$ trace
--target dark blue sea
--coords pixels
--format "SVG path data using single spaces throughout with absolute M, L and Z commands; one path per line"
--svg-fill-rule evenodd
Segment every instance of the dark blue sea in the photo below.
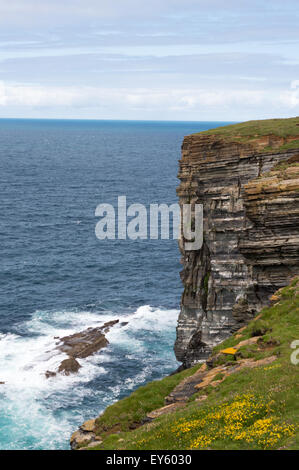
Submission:
M 1 203 L 0 226 L 1 265 L 0 276 L 0 380 L 6 384 L 0 384 L 0 449 L 68 449 L 70 435 L 83 421 L 95 417 L 111 403 L 129 394 L 137 387 L 170 373 L 178 366 L 173 351 L 176 324 L 182 287 L 179 276 L 181 265 L 176 240 L 98 240 L 95 235 L 95 208 L 101 203 L 117 204 L 117 196 L 126 195 L 128 204 L 141 203 L 148 207 L 150 203 L 167 204 L 177 202 L 176 194 L 178 165 L 182 140 L 185 135 L 225 124 L 212 122 L 151 122 L 32 120 L 1 120 L 0 125 L 0 185 Z M 54 348 L 59 337 L 100 325 L 105 321 L 118 318 L 129 323 L 125 326 L 114 326 L 108 334 L 109 347 L 81 361 L 81 367 L 77 375 L 45 378 L 45 370 L 55 370 L 65 356 Z

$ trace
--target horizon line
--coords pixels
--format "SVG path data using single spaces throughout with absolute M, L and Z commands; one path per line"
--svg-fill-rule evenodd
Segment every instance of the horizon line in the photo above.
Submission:
M 177 122 L 196 123 L 211 122 L 228 123 L 232 123 L 239 122 L 241 121 L 221 120 L 184 120 L 150 119 L 124 119 L 102 118 L 45 118 L 41 118 L 33 117 L 35 118 L 27 117 L 0 117 L 0 121 L 3 120 L 14 120 L 47 121 L 101 121 L 124 122 Z

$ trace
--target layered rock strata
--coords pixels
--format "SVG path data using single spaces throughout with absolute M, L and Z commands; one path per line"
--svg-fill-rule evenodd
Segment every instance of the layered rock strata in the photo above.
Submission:
M 218 135 L 202 133 L 184 137 L 179 173 L 180 185 L 177 191 L 180 203 L 203 204 L 204 216 L 204 233 L 202 249 L 194 251 L 185 251 L 183 238 L 179 241 L 183 267 L 181 277 L 184 287 L 181 303 L 181 311 L 178 322 L 175 348 L 176 358 L 188 367 L 208 357 L 213 347 L 249 321 L 268 301 L 270 295 L 279 288 L 286 285 L 298 270 L 299 259 L 298 252 L 299 244 L 298 229 L 299 215 L 298 196 L 299 190 L 298 167 L 299 147 L 286 150 L 263 150 L 263 146 L 277 141 L 269 137 L 260 138 L 255 142 L 242 142 L 226 139 Z M 270 172 L 275 166 L 279 169 Z

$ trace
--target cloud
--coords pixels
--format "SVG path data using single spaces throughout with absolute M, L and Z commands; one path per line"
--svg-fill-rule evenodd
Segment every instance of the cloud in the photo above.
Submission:
M 0 21 L 5 24 L 7 22 L 18 24 L 35 23 L 36 17 L 41 22 L 48 22 L 56 19 L 57 25 L 75 23 L 88 19 L 95 20 L 109 20 L 119 18 L 136 18 L 144 17 L 151 18 L 156 17 L 162 14 L 177 12 L 181 7 L 181 0 L 151 0 L 151 2 L 142 2 L 139 0 L 98 0 L 25 0 L 0 0 Z M 191 8 L 197 8 L 201 5 L 204 9 L 208 2 L 205 0 L 184 0 L 184 11 Z M 228 0 L 228 3 L 237 3 L 232 0 Z M 211 2 L 219 5 L 219 2 L 212 1 Z
M 83 112 L 88 116 L 141 119 L 182 118 L 219 119 L 223 115 L 229 120 L 239 120 L 243 114 L 258 117 L 267 110 L 272 113 L 293 112 L 298 106 L 298 90 L 289 88 L 291 80 L 299 77 L 298 36 L 298 0 L 288 0 L 282 4 L 280 0 L 226 0 L 154 0 L 147 2 L 135 0 L 17 0 L 0 0 L 0 46 L 2 50 L 0 64 L 0 115 L 29 117 L 43 115 L 81 117 Z
M 26 107 L 45 107 L 56 108 L 69 106 L 73 108 L 80 107 L 96 108 L 126 107 L 130 109 L 154 109 L 183 110 L 198 109 L 210 107 L 223 107 L 240 106 L 247 108 L 259 106 L 281 104 L 292 109 L 299 105 L 299 90 L 286 90 L 280 93 L 263 89 L 253 90 L 248 89 L 238 90 L 216 90 L 195 88 L 191 89 L 154 89 L 142 88 L 133 90 L 129 88 L 119 88 L 83 87 L 66 86 L 62 87 L 19 84 L 0 82 L 0 106 L 5 107 L 21 106 Z
M 297 0 L 289 0 L 282 4 L 280 0 L 250 0 L 225 0 L 183 0 L 152 0 L 148 2 L 137 0 L 11 0 L 0 0 L 0 23 L 4 27 L 14 25 L 19 27 L 29 25 L 35 30 L 50 24 L 52 31 L 56 33 L 61 26 L 76 26 L 88 25 L 92 30 L 95 25 L 106 26 L 108 31 L 123 31 L 128 26 L 127 33 L 134 25 L 134 29 L 140 27 L 140 33 L 146 32 L 147 26 L 154 29 L 154 33 L 158 34 L 162 32 L 155 28 L 154 20 L 159 29 L 162 23 L 167 29 L 167 23 L 172 22 L 174 27 L 186 23 L 186 33 L 190 28 L 198 33 L 206 30 L 205 25 L 218 24 L 221 30 L 226 33 L 237 28 L 241 33 L 246 25 L 251 25 L 250 36 L 255 36 L 255 25 L 257 18 L 259 25 L 269 32 L 269 24 L 275 19 L 275 33 L 279 29 L 280 35 L 284 29 L 290 30 L 290 24 L 285 28 L 285 17 L 290 10 L 294 14 L 288 17 L 289 23 L 293 20 L 296 27 L 296 16 Z M 206 35 L 208 39 L 213 37 L 213 33 Z M 117 27 L 112 23 L 117 22 Z M 279 25 L 279 17 L 282 20 Z M 218 32 L 216 27 L 214 34 Z
M 297 91 L 286 91 L 281 93 L 279 97 L 280 102 L 282 103 L 291 110 L 295 110 L 299 111 L 299 90 L 295 90 Z

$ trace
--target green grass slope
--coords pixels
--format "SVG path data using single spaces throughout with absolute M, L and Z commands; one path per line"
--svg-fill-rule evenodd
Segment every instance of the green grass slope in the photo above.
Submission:
M 133 429 L 140 425 L 146 417 L 146 414 L 154 410 L 163 406 L 165 397 L 169 394 L 180 381 L 194 373 L 201 365 L 197 365 L 192 368 L 183 371 L 174 375 L 165 378 L 159 381 L 155 381 L 139 388 L 129 396 L 117 402 L 110 406 L 105 410 L 104 414 L 97 418 L 96 423 L 96 434 L 101 437 L 105 438 L 113 433 Z
M 278 146 L 277 140 L 274 147 L 280 150 L 285 150 L 299 147 L 299 117 L 293 117 L 295 118 L 279 119 L 255 120 L 216 128 L 200 132 L 199 135 L 212 135 L 221 137 L 225 140 L 243 143 L 251 143 L 254 145 L 258 140 L 264 136 L 272 136 L 282 139 Z M 265 146 L 262 150 L 265 151 L 270 151 L 273 145 L 270 144 Z
M 198 366 L 175 375 L 149 384 L 135 391 L 131 396 L 112 405 L 96 421 L 97 427 L 96 432 L 104 440 L 94 450 L 109 449 L 135 450 L 144 449 L 153 450 L 168 449 L 299 449 L 299 405 L 298 401 L 299 365 L 291 362 L 291 353 L 296 360 L 296 351 L 290 347 L 294 341 L 299 339 L 299 278 L 295 278 L 289 287 L 281 289 L 273 299 L 274 305 L 265 309 L 245 328 L 236 333 L 216 348 L 213 353 L 213 367 L 223 364 L 235 365 L 248 358 L 257 360 L 276 355 L 275 360 L 270 364 L 252 368 L 245 368 L 225 377 L 218 373 L 214 380 L 223 380 L 215 386 L 210 385 L 194 394 L 182 409 L 155 419 L 149 423 L 141 425 L 142 421 L 148 412 L 164 405 L 164 399 L 183 378 L 194 373 Z M 258 342 L 240 347 L 234 356 L 221 353 L 222 349 L 235 346 L 242 341 L 257 336 Z

